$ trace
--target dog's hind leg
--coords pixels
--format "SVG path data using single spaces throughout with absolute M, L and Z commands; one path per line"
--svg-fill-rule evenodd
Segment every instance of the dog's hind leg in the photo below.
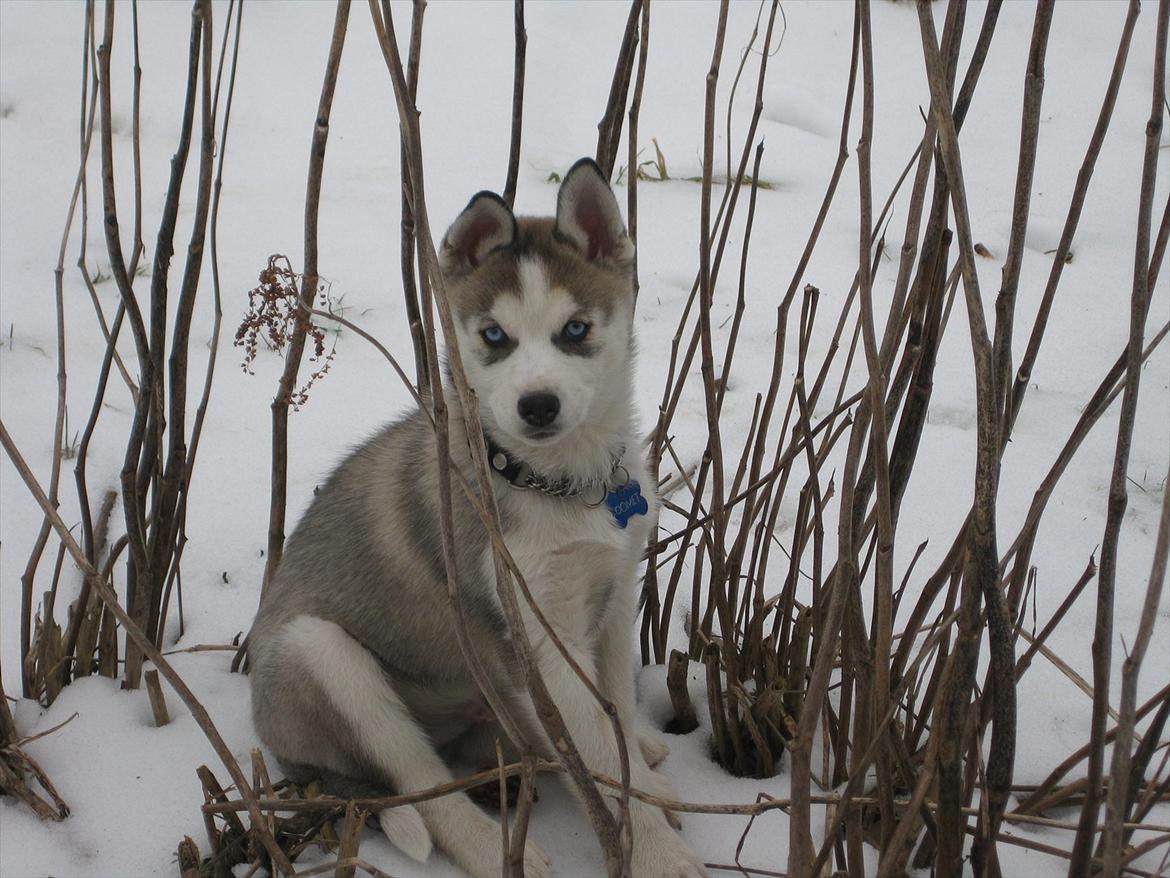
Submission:
M 359 760 L 372 767 L 385 782 L 401 793 L 422 791 L 454 779 L 450 771 L 391 684 L 375 657 L 336 624 L 310 616 L 300 616 L 287 625 L 282 633 L 288 643 L 296 646 L 285 654 L 295 655 L 306 673 L 323 689 L 330 703 L 351 732 L 350 744 Z M 429 831 L 439 848 L 475 877 L 499 875 L 502 862 L 500 827 L 462 792 L 414 804 L 425 830 L 412 821 L 403 808 L 393 808 L 381 823 L 393 842 L 417 843 L 418 830 Z M 525 875 L 529 878 L 548 878 L 549 859 L 530 842 L 525 851 Z

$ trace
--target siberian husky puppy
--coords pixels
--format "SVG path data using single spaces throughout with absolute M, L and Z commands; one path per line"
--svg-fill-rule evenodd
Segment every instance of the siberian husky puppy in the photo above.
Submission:
M 592 160 L 582 159 L 564 176 L 554 218 L 515 218 L 501 198 L 487 192 L 475 196 L 442 239 L 440 261 L 467 376 L 480 401 L 484 436 L 468 436 L 456 395 L 449 390 L 451 460 L 474 482 L 468 442 L 486 441 L 506 544 L 544 614 L 575 661 L 616 707 L 628 738 L 632 786 L 671 797 L 672 785 L 652 767 L 666 757 L 666 745 L 637 726 L 631 649 L 639 559 L 658 508 L 631 414 L 633 249 L 609 184 Z M 423 790 L 452 779 L 451 761 L 494 766 L 494 740 L 507 740 L 473 679 L 457 642 L 440 533 L 436 440 L 426 417 L 417 412 L 387 427 L 347 457 L 322 486 L 289 541 L 278 573 L 263 597 L 250 637 L 252 711 L 259 735 L 293 779 L 323 778 L 326 790 L 348 797 Z M 492 555 L 483 525 L 457 485 L 453 489 L 456 576 L 472 650 L 533 747 L 552 756 L 521 676 L 494 586 Z M 382 811 L 378 817 L 387 836 L 406 854 L 425 861 L 434 845 L 476 877 L 500 874 L 501 838 L 498 822 L 461 793 Z M 526 629 L 541 673 L 588 767 L 618 777 L 619 752 L 607 717 L 521 599 Z M 703 876 L 703 863 L 687 848 L 661 809 L 630 799 L 633 876 Z M 527 877 L 550 875 L 550 859 L 529 840 L 523 863 Z

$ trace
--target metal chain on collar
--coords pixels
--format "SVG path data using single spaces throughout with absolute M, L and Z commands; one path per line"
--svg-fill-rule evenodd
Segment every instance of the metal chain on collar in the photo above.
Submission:
M 606 479 L 582 485 L 569 479 L 551 479 L 535 472 L 526 462 L 513 459 L 489 437 L 485 436 L 490 463 L 494 471 L 504 477 L 513 488 L 534 490 L 550 496 L 569 498 L 582 495 L 587 492 L 600 487 L 600 495 L 596 502 L 588 502 L 589 506 L 598 506 L 604 501 L 610 489 L 610 479 L 620 470 L 626 473 L 622 485 L 628 484 L 630 477 L 629 472 L 621 463 L 626 449 L 623 445 L 613 457 L 611 470 Z

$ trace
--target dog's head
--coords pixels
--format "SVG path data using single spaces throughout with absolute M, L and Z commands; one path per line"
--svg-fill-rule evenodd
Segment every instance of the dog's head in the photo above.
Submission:
M 628 381 L 633 303 L 633 245 L 627 234 L 615 197 L 596 163 L 583 158 L 566 174 L 559 191 L 555 219 L 516 218 L 503 200 L 488 191 L 477 194 L 447 231 L 438 254 L 447 292 L 454 313 L 459 345 L 470 384 L 485 404 L 481 412 L 485 424 L 498 438 L 515 447 L 553 445 L 592 419 L 604 417 L 615 396 L 614 391 Z

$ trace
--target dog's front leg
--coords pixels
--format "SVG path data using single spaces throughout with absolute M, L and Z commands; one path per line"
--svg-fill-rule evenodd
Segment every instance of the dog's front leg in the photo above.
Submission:
M 615 778 L 620 777 L 620 755 L 611 724 L 598 702 L 547 636 L 541 636 L 534 645 L 539 668 L 547 686 L 587 767 Z M 629 804 L 633 834 L 632 873 L 635 878 L 697 878 L 706 874 L 701 860 L 689 850 L 672 828 L 662 810 L 632 798 Z M 631 785 L 653 792 L 661 782 L 635 750 L 629 758 Z M 571 640 L 563 645 L 584 673 L 595 683 L 599 680 L 599 668 L 590 652 Z M 626 671 L 631 676 L 629 693 L 632 699 L 632 671 Z M 612 791 L 607 790 L 606 794 L 612 799 Z
M 636 742 L 640 753 L 651 768 L 658 766 L 669 753 L 669 746 L 639 720 L 636 710 L 636 689 L 632 645 L 636 614 L 634 576 L 632 570 L 628 577 L 622 577 L 613 591 L 609 606 L 598 633 L 597 650 L 599 669 L 599 688 L 615 705 L 631 746 Z

